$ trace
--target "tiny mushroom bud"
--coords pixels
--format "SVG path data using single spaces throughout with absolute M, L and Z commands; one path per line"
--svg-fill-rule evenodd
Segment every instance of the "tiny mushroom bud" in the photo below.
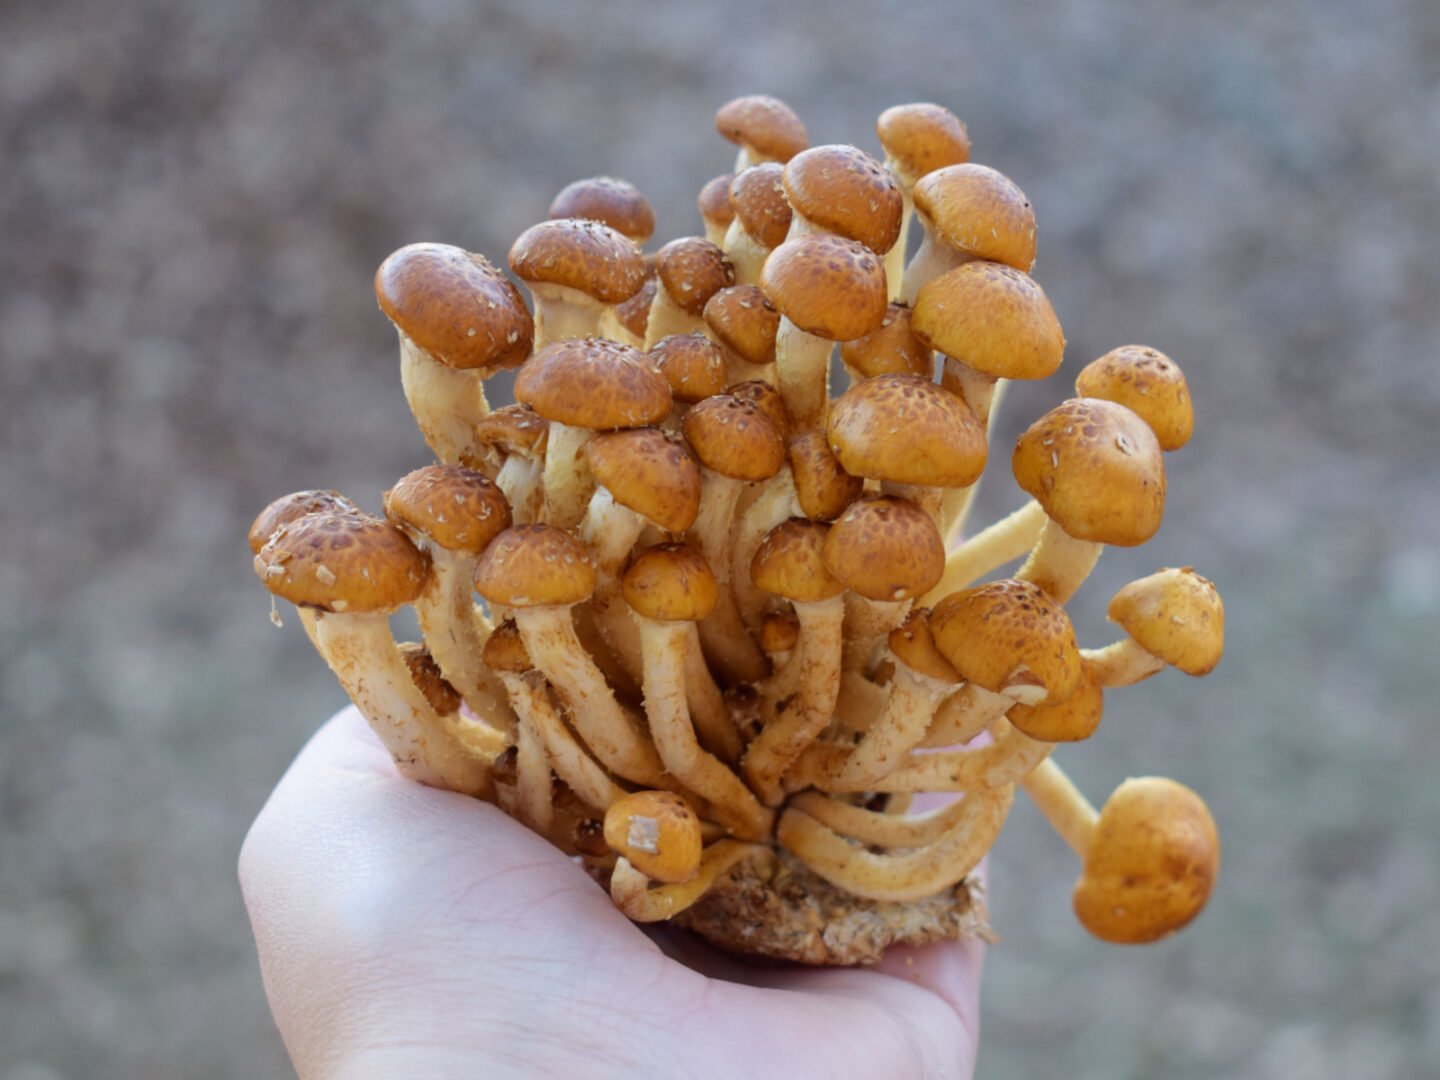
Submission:
M 595 221 L 605 224 L 630 240 L 639 248 L 653 235 L 655 224 L 653 209 L 644 195 L 632 184 L 625 180 L 611 177 L 593 177 L 572 182 L 560 191 L 551 203 L 548 214 L 551 219 L 579 219 Z
M 1128 637 L 1107 647 L 1087 654 L 1103 686 L 1118 686 L 1137 682 L 1169 665 L 1193 676 L 1207 675 L 1220 661 L 1224 643 L 1224 606 L 1214 583 L 1188 567 L 1165 569 L 1124 586 L 1112 599 L 1106 615 L 1125 630 Z
M 786 162 L 809 145 L 806 129 L 796 113 L 784 102 L 766 95 L 748 95 L 731 100 L 716 110 L 715 123 L 718 134 L 740 147 L 733 170 L 738 173 L 755 164 L 767 161 Z
M 762 266 L 770 251 L 784 242 L 792 224 L 793 211 L 785 196 L 782 167 L 774 162 L 750 167 L 734 177 L 730 189 L 730 202 L 735 215 L 723 239 L 722 248 L 734 266 L 736 282 L 744 286 L 758 283 Z
M 462 456 L 462 464 L 481 472 L 494 482 L 504 494 L 509 505 L 514 523 L 523 524 L 538 520 L 543 506 L 543 477 L 549 422 L 525 404 L 514 404 L 495 410 L 476 425 L 473 438 L 474 452 Z
M 671 241 L 661 248 L 656 259 L 658 286 L 648 319 L 645 341 L 647 350 L 665 336 L 704 330 L 702 315 L 705 305 L 714 294 L 735 283 L 734 268 L 719 247 L 700 237 L 688 237 Z
M 672 791 L 638 791 L 613 803 L 606 812 L 604 823 L 605 839 L 610 848 L 647 877 L 660 882 L 679 883 L 694 877 L 701 862 L 702 840 L 699 819 L 686 801 Z
M 774 372 L 775 354 L 775 340 L 780 320 L 779 312 L 755 285 L 736 285 L 718 292 L 708 301 L 704 310 L 704 320 L 711 336 L 726 352 L 728 363 L 728 384 L 758 379 L 773 384 L 777 378 Z
M 1076 392 L 1078 396 L 1105 399 L 1126 406 L 1144 419 L 1154 432 L 1162 449 L 1168 452 L 1181 448 L 1189 441 L 1193 428 L 1193 408 L 1184 374 L 1176 363 L 1159 351 L 1145 346 L 1127 345 L 1113 350 L 1093 362 L 1081 371 L 1076 381 Z
M 648 352 L 649 360 L 669 381 L 674 401 L 684 406 L 692 405 L 706 398 L 722 392 L 729 385 L 728 368 L 724 352 L 716 343 L 699 332 L 673 335 L 660 339 Z
M 727 230 L 734 218 L 735 212 L 730 200 L 730 187 L 734 177 L 734 173 L 723 173 L 713 178 L 702 187 L 697 200 L 698 209 L 705 227 L 705 239 L 716 246 L 722 246 Z

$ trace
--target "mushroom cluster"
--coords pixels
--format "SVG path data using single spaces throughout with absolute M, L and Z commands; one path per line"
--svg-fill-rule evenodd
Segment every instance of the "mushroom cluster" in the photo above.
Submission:
M 1171 667 L 1202 676 L 1220 660 L 1224 612 L 1215 586 L 1189 568 L 1163 570 L 1125 586 L 1108 609 L 1125 636 L 1105 648 L 1080 648 L 1065 608 L 1106 546 L 1136 547 L 1159 529 L 1167 490 L 1163 457 L 1189 440 L 1192 408 L 1181 368 L 1152 347 L 1118 347 L 1079 372 L 1075 393 L 1020 436 L 1010 466 L 1029 504 L 961 540 L 972 498 L 990 457 L 990 421 L 1007 380 L 1047 378 L 1061 365 L 1065 336 L 1033 269 L 1036 231 L 1031 202 L 1007 176 L 971 161 L 965 125 L 937 104 L 898 105 L 878 118 L 883 161 L 849 145 L 810 146 L 803 123 L 784 102 L 754 95 L 722 106 L 715 127 L 739 148 L 734 172 L 705 183 L 698 200 L 705 235 L 675 239 L 646 255 L 655 215 L 634 185 L 608 177 L 572 183 L 509 250 L 509 268 L 531 299 L 481 255 L 438 243 L 410 244 L 387 257 L 374 278 L 380 308 L 399 331 L 402 388 L 435 460 L 397 481 L 374 517 L 337 492 L 299 491 L 266 507 L 249 532 L 256 571 L 273 595 L 295 604 L 308 635 L 408 778 L 491 802 L 587 865 L 632 920 L 676 920 L 726 948 L 822 964 L 872 963 L 889 945 L 988 932 L 976 869 L 1022 788 L 1083 860 L 1073 909 L 1087 930 L 1110 942 L 1152 942 L 1187 924 L 1205 904 L 1219 867 L 1216 828 L 1200 797 L 1170 779 L 1129 779 L 1097 811 L 1054 764 L 1054 746 L 1094 735 L 1107 691 Z M 415 607 L 424 643 L 397 644 L 387 619 L 404 605 Z M 485 380 L 513 368 L 516 404 L 490 408 Z M 939 808 L 908 812 L 919 792 L 951 795 Z M 832 398 L 832 360 L 838 351 L 847 385 Z M 905 264 L 912 212 L 925 237 Z

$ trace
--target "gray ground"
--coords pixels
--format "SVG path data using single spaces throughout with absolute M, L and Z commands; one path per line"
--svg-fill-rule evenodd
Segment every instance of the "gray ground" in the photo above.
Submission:
M 1169 4 L 790 4 L 778 18 L 747 0 L 703 11 L 662 4 L 329 3 L 10 0 L 0 9 L 0 597 L 0 1078 L 270 1076 L 286 1071 L 264 1005 L 232 868 L 243 831 L 288 758 L 341 695 L 296 628 L 272 630 L 241 539 L 249 517 L 274 494 L 335 485 L 375 507 L 379 490 L 424 458 L 397 387 L 393 334 L 374 308 L 369 275 L 388 250 L 414 239 L 444 239 L 500 256 L 566 180 L 603 171 L 636 179 L 658 205 L 662 236 L 695 231 L 694 191 L 731 156 L 709 127 L 712 108 L 735 93 L 766 90 L 793 102 L 818 140 L 871 142 L 873 116 L 895 101 L 937 99 L 968 119 L 977 157 L 1013 175 L 1039 207 L 1042 281 L 1066 325 L 1071 371 L 1112 346 L 1136 340 L 1165 348 L 1187 368 L 1199 412 L 1199 436 L 1170 463 L 1171 501 L 1164 531 L 1143 551 L 1110 553 L 1075 608 L 1082 638 L 1104 640 L 1103 603 L 1116 585 L 1159 566 L 1192 562 L 1218 581 L 1228 601 L 1229 654 L 1205 682 L 1170 674 L 1112 698 L 1104 731 L 1061 759 L 1097 799 L 1128 773 L 1165 772 L 1206 793 L 1226 841 L 1220 890 L 1204 919 L 1176 940 L 1142 951 L 1092 943 L 1068 914 L 1074 861 L 1028 806 L 1017 808 L 993 863 L 998 927 L 987 978 L 982 1076 L 1412 1077 L 1440 1073 L 1440 801 L 1435 798 L 1440 580 L 1434 449 L 1440 418 L 1440 265 L 1432 246 L 1440 211 L 1440 7 L 1422 0 Z M 1064 376 L 1011 396 L 1003 438 L 1066 394 Z M 985 490 L 982 520 L 1020 502 L 1002 467 Z

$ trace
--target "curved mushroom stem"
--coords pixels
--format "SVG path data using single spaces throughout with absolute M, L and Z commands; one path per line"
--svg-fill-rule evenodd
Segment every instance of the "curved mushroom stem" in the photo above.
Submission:
M 842 663 L 846 670 L 868 672 L 878 643 L 905 619 L 912 601 L 887 602 L 870 600 L 848 590 L 844 595 L 846 633 Z
M 993 694 L 971 683 L 965 683 L 937 707 L 930 726 L 920 745 L 927 748 L 940 748 L 960 746 L 969 742 L 1005 715 L 1015 704 L 1014 700 L 1003 695 Z
M 718 597 L 714 612 L 700 623 L 700 635 L 706 654 L 729 683 L 754 682 L 764 677 L 766 666 L 765 658 L 742 621 L 729 585 L 731 564 L 729 547 L 730 529 L 735 506 L 745 482 L 703 467 L 700 509 L 691 533 L 716 578 Z
M 1073 596 L 1098 561 L 1104 544 L 1074 539 L 1051 518 L 1042 528 L 1038 542 L 1027 560 L 1015 575 L 1017 579 L 1030 581 L 1039 586 L 1057 602 L 1063 604 Z
M 736 285 L 758 285 L 763 265 L 771 250 L 758 242 L 746 231 L 737 216 L 730 224 L 726 232 L 721 249 L 733 265 Z
M 752 859 L 768 863 L 773 861 L 773 851 L 769 846 L 722 839 L 705 848 L 697 875 L 687 882 L 650 888 L 650 881 L 623 857 L 617 859 L 611 878 L 611 896 L 618 909 L 634 922 L 655 922 L 669 919 L 687 909 L 699 900 L 722 878 L 743 860 Z
M 736 604 L 742 619 L 752 632 L 758 631 L 771 596 L 754 585 L 750 575 L 751 563 L 766 534 L 793 516 L 804 516 L 799 505 L 791 469 L 786 463 L 776 475 L 762 485 L 757 495 L 741 513 L 732 530 L 731 584 Z
M 558 340 L 591 337 L 597 335 L 604 306 L 582 291 L 550 283 L 526 282 L 534 302 L 534 336 L 533 349 L 537 351 L 547 344 Z
M 928 227 L 923 239 L 905 270 L 900 295 L 901 302 L 913 307 L 920 290 L 933 279 L 957 267 L 973 260 L 971 256 L 962 253 L 941 242 L 935 241 Z
M 788 805 L 809 815 L 836 832 L 864 844 L 891 848 L 917 848 L 936 842 L 960 820 L 964 800 L 955 800 L 922 814 L 909 816 L 893 808 L 900 796 L 894 797 L 884 812 L 872 811 L 811 790 L 794 795 Z
M 570 731 L 551 702 L 543 675 L 539 672 L 532 671 L 522 675 L 504 672 L 500 675 L 516 712 L 543 740 L 550 766 L 564 783 L 584 802 L 602 812 L 626 793 L 612 781 L 604 770 Z
M 405 334 L 400 332 L 401 381 L 404 393 L 426 442 L 442 464 L 458 463 L 462 453 L 472 451 L 474 425 L 490 412 L 481 379 L 475 371 L 452 368 L 430 357 Z
M 1024 506 L 971 537 L 948 555 L 944 573 L 940 581 L 919 603 L 923 606 L 931 606 L 950 593 L 966 587 L 980 578 L 1029 551 L 1036 542 L 1048 518 L 1038 502 L 1032 500 Z
M 1166 668 L 1166 662 L 1148 652 L 1131 638 L 1125 638 L 1101 649 L 1095 650 L 1081 650 L 1082 660 L 1091 667 L 1100 686 L 1105 689 L 1136 684 Z
M 543 477 L 544 469 L 542 463 L 519 453 L 510 453 L 505 459 L 493 480 L 505 495 L 512 511 L 513 524 L 527 524 L 539 521 L 541 515 L 544 497 Z
M 1086 857 L 1100 814 L 1053 760 L 1048 759 L 1040 763 L 1020 780 L 1021 784 L 1056 831 L 1082 859 Z
M 590 430 L 552 421 L 549 426 L 544 472 L 544 506 L 542 517 L 545 523 L 572 530 L 581 522 L 594 486 L 594 480 L 584 456 L 584 447 L 593 434 Z
M 830 360 L 835 342 L 805 332 L 787 318 L 782 315 L 776 337 L 776 370 L 781 394 L 796 433 L 824 429 L 829 399 L 828 383 Z
M 426 646 L 443 673 L 477 717 L 496 730 L 508 733 L 513 732 L 514 722 L 503 687 L 495 675 L 480 661 L 484 640 L 476 621 L 477 614 L 472 598 L 472 587 L 475 559 L 473 555 L 456 553 L 429 542 L 433 577 L 430 587 L 416 600 L 415 609 Z
M 646 520 L 636 512 L 616 502 L 607 488 L 598 484 L 591 496 L 579 529 L 581 539 L 590 550 L 602 583 L 608 584 L 611 590 L 618 592 L 618 576 L 646 525 Z
M 968 487 L 947 489 L 942 496 L 942 533 L 947 551 L 960 542 L 968 516 L 980 487 L 981 479 Z M 989 415 L 986 422 L 986 436 L 989 443 L 993 428 L 988 422 L 998 411 L 1011 381 L 1003 378 L 996 381 L 989 403 Z
M 905 763 L 881 779 L 863 787 L 853 787 L 849 784 L 837 785 L 833 791 L 864 790 L 883 792 L 938 792 L 971 791 L 995 788 L 1016 782 L 1049 755 L 1054 745 L 1029 738 L 1005 721 L 1000 721 L 994 741 L 982 747 L 924 753 L 912 753 Z M 826 746 L 826 753 L 834 753 L 836 749 Z M 829 761 L 821 761 L 821 767 L 828 767 Z
M 703 318 L 686 311 L 673 300 L 664 285 L 659 284 L 650 309 L 649 319 L 644 340 L 644 350 L 648 352 L 659 340 L 672 335 L 699 332 L 710 334 Z
M 902 194 L 902 209 L 900 229 L 897 240 L 884 257 L 884 265 L 887 281 L 887 299 L 892 303 L 900 298 L 904 287 L 905 259 L 908 245 L 909 229 L 914 210 L 913 195 L 913 185 L 903 181 L 897 171 L 892 168 L 891 172 Z
M 790 807 L 781 815 L 777 835 L 780 844 L 799 858 L 807 867 L 831 883 L 858 896 L 879 901 L 911 901 L 930 896 L 961 881 L 990 849 L 1004 822 L 1013 798 L 1013 784 L 967 794 L 961 801 L 954 823 L 935 841 L 902 854 L 876 853 L 849 841 L 807 813 Z
M 515 795 L 517 816 L 520 821 L 542 836 L 549 835 L 554 822 L 551 771 L 544 741 L 533 725 L 522 715 L 517 726 L 516 747 L 517 751 Z
M 730 766 L 738 765 L 743 752 L 743 743 L 719 688 L 706 665 L 696 624 L 688 622 L 685 626 L 687 638 L 685 650 L 685 679 L 687 703 L 701 744 L 710 752 Z

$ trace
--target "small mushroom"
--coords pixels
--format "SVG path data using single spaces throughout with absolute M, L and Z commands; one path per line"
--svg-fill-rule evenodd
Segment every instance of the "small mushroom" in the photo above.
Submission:
M 727 230 L 735 215 L 730 199 L 730 187 L 734 177 L 734 173 L 723 173 L 712 178 L 701 188 L 696 202 L 705 228 L 705 240 L 722 247 Z
M 751 167 L 736 175 L 731 183 L 729 195 L 733 216 L 721 243 L 722 249 L 734 268 L 737 285 L 757 285 L 762 267 L 770 252 L 784 242 L 792 226 L 793 211 L 785 195 L 782 167 L 774 162 Z
M 670 241 L 656 255 L 657 280 L 658 284 L 649 314 L 644 343 L 647 350 L 653 348 L 658 341 L 673 334 L 685 334 L 704 330 L 703 310 L 707 302 L 719 291 L 735 284 L 734 268 L 719 247 L 700 237 L 688 237 Z
M 803 123 L 791 107 L 779 99 L 765 95 L 748 95 L 728 101 L 718 109 L 715 116 L 716 130 L 720 135 L 740 148 L 735 159 L 734 172 L 738 174 L 750 166 L 769 161 L 784 163 L 809 145 L 807 133 Z
M 851 145 L 827 145 L 805 149 L 790 160 L 783 169 L 784 197 L 793 210 L 786 241 L 812 235 L 834 235 L 860 243 L 881 258 L 894 247 L 900 234 L 904 199 L 894 178 L 872 156 Z
M 512 272 L 523 281 L 534 299 L 535 350 L 556 341 L 596 336 L 604 309 L 629 299 L 642 288 L 645 278 L 645 261 L 633 242 L 609 226 L 596 221 L 567 218 L 542 222 L 527 229 L 516 239 L 508 254 Z
M 1105 687 L 1129 685 L 1149 677 L 1169 665 L 1193 676 L 1205 676 L 1220 662 L 1224 641 L 1224 606 L 1214 583 L 1189 568 L 1167 568 L 1125 586 L 1113 596 L 1107 611 L 1108 618 L 1122 627 L 1128 636 L 1100 650 L 1084 650 L 1087 663 L 1095 668 L 1097 680 Z
M 615 177 L 592 177 L 572 182 L 557 194 L 549 207 L 548 216 L 552 219 L 580 219 L 600 222 L 630 240 L 637 248 L 642 247 L 654 233 L 655 217 L 648 199 L 630 182 Z
M 699 818 L 683 797 L 671 791 L 645 790 L 630 794 L 612 803 L 606 811 L 604 825 L 605 840 L 612 850 L 649 879 L 666 883 L 681 883 L 694 878 L 699 869 L 703 844 Z
M 1188 442 L 1193 430 L 1193 405 L 1185 377 L 1178 364 L 1162 353 L 1148 346 L 1128 345 L 1110 351 L 1084 368 L 1076 378 L 1077 396 L 1105 399 L 1127 407 L 1138 415 L 1152 428 L 1162 449 L 1167 452 L 1178 450 Z

